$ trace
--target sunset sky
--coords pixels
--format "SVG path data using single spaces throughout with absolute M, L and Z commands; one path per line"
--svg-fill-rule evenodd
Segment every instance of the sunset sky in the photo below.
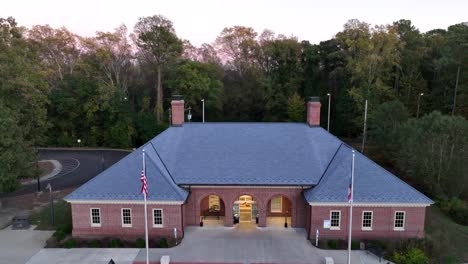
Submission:
M 468 21 L 468 0 L 395 0 L 391 1 L 361 0 L 350 1 L 346 0 L 324 1 L 302 0 L 290 0 L 286 1 L 272 0 L 240 0 L 232 1 L 204 0 L 192 1 L 170 0 L 161 1 L 153 0 L 110 1 L 98 0 L 65 1 L 49 0 L 34 1 L 16 0 L 14 1 L 2 1 L 0 8 L 0 17 L 14 16 L 20 25 L 29 26 L 39 24 L 49 24 L 54 27 L 65 26 L 72 31 L 81 35 L 90 36 L 97 31 L 109 31 L 123 23 L 131 30 L 139 17 L 157 14 L 162 14 L 173 22 L 177 33 L 180 38 L 187 39 L 196 45 L 213 42 L 224 27 L 236 25 L 250 26 L 259 32 L 266 28 L 270 29 L 277 33 L 296 36 L 301 40 L 306 39 L 314 43 L 329 39 L 340 30 L 347 20 L 354 18 L 373 24 L 387 24 L 400 19 L 409 19 L 423 32 L 437 28 L 446 28 L 450 25 Z

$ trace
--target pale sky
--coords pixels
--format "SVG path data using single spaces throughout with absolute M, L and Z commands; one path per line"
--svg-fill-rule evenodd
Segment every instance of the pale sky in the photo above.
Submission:
M 468 0 L 349 0 L 321 1 L 311 0 L 234 0 L 230 1 L 212 0 L 109 0 L 81 0 L 77 1 L 61 0 L 0 0 L 0 17 L 13 16 L 20 25 L 28 27 L 39 24 L 48 24 L 54 27 L 64 26 L 74 32 L 84 36 L 92 36 L 97 31 L 111 31 L 122 23 L 126 24 L 131 32 L 138 17 L 161 14 L 173 21 L 176 32 L 180 38 L 187 39 L 194 45 L 213 42 L 224 27 L 239 25 L 252 27 L 259 33 L 266 28 L 273 30 L 276 34 L 294 35 L 300 40 L 308 40 L 314 44 L 332 38 L 349 19 L 355 18 L 373 24 L 388 24 L 400 19 L 409 19 L 423 32 L 437 28 L 446 29 L 449 25 L 468 21 Z

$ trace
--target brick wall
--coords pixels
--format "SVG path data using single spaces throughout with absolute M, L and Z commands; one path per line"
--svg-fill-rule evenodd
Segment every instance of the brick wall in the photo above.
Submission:
M 353 224 L 352 233 L 353 239 L 403 238 L 418 237 L 424 237 L 425 207 L 353 207 Z M 349 207 L 337 206 L 312 206 L 310 219 L 311 225 L 309 232 L 310 237 L 314 237 L 317 227 L 320 233 L 320 238 L 331 239 L 347 239 L 348 235 L 349 217 Z M 323 229 L 323 221 L 330 218 L 330 210 L 341 210 L 340 230 L 329 230 Z M 395 211 L 405 211 L 405 227 L 404 231 L 394 231 L 394 219 Z M 372 231 L 362 231 L 362 211 L 373 211 Z
M 232 219 L 233 215 L 232 210 L 235 201 L 242 195 L 250 195 L 256 201 L 259 215 L 259 226 L 262 227 L 266 226 L 267 211 L 269 210 L 268 204 L 273 196 L 280 195 L 286 197 L 291 203 L 291 207 L 292 227 L 305 227 L 307 205 L 302 194 L 302 189 L 298 188 L 243 188 L 221 188 L 208 187 L 204 188 L 192 188 L 191 193 L 184 207 L 184 225 L 199 225 L 200 217 L 200 211 L 202 208 L 202 201 L 209 195 L 218 195 L 225 204 L 225 226 L 233 226 Z
M 73 237 L 90 238 L 114 237 L 131 239 L 138 238 L 144 238 L 144 208 L 142 204 L 72 204 L 73 232 Z M 182 236 L 183 232 L 182 217 L 182 210 L 181 205 L 160 205 L 148 204 L 148 231 L 150 238 L 165 236 L 168 237 L 173 237 L 173 229 L 177 228 L 178 232 L 178 236 Z M 90 208 L 100 208 L 101 222 L 101 227 L 92 227 L 90 217 Z M 130 208 L 132 216 L 132 227 L 122 227 L 121 208 Z M 153 208 L 163 209 L 163 227 L 159 228 L 153 227 Z

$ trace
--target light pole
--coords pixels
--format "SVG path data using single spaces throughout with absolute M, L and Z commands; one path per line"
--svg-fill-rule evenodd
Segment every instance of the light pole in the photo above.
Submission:
M 328 133 L 330 130 L 330 118 L 331 102 L 331 94 L 329 93 L 327 93 L 328 99 L 328 114 L 327 129 Z
M 368 101 L 366 98 L 365 103 L 364 122 L 363 133 L 363 137 L 362 144 L 361 153 L 364 153 L 365 146 L 366 142 L 367 130 L 367 117 L 368 105 Z
M 81 145 L 81 139 L 77 139 L 77 142 L 80 148 Z
M 202 123 L 206 122 L 205 121 L 205 100 L 203 99 L 201 100 L 202 104 Z
M 188 113 L 187 118 L 189 122 L 191 122 L 192 116 L 191 112 L 191 108 L 189 105 L 188 109 Z
M 420 93 L 418 96 L 417 106 L 417 110 L 416 117 L 419 118 L 420 106 L 420 100 L 422 95 L 423 97 L 424 93 Z

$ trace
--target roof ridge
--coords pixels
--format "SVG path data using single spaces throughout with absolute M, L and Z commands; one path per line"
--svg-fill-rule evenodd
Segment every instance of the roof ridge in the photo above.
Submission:
M 85 186 L 95 181 L 97 181 L 98 177 L 108 170 L 109 169 L 124 161 L 128 156 L 132 155 L 135 151 L 130 151 L 129 154 L 123 157 L 118 161 L 110 166 L 111 167 L 106 168 L 102 171 L 96 175 L 92 178 L 87 181 L 77 188 L 75 190 L 64 197 L 64 200 L 66 200 L 75 193 L 80 191 L 82 189 L 87 187 Z
M 173 179 L 170 173 L 154 147 L 154 145 L 153 148 L 156 154 L 163 165 L 164 168 L 168 174 L 170 178 L 169 180 L 167 176 L 161 171 L 161 173 L 163 177 L 166 181 L 177 193 L 180 197 L 181 198 L 185 200 L 186 197 L 180 192 L 181 188 L 181 187 L 176 184 Z M 150 158 L 150 160 L 157 169 L 161 170 L 161 168 L 151 159 L 151 155 Z M 151 145 L 153 145 L 152 143 L 151 143 L 150 141 Z
M 324 178 L 326 173 L 328 170 L 330 166 L 334 160 L 337 154 L 341 148 L 344 144 L 345 143 L 340 143 L 340 144 L 334 154 L 324 171 L 322 175 L 316 185 L 317 186 L 319 185 L 322 179 L 323 178 Z

